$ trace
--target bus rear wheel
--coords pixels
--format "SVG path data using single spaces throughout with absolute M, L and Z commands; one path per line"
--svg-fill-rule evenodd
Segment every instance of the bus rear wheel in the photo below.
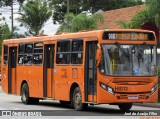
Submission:
M 28 104 L 32 101 L 31 100 L 29 97 L 29 89 L 27 83 L 25 83 L 22 85 L 21 94 L 21 99 L 24 104 Z
M 29 90 L 28 85 L 29 84 L 25 83 L 22 85 L 21 94 L 21 99 L 24 104 L 35 104 L 39 103 L 39 99 L 37 98 L 35 98 L 29 97 Z
M 121 111 L 126 112 L 124 111 L 129 111 L 132 107 L 133 103 L 122 103 L 117 105 L 119 106 L 119 107 Z
M 73 105 L 75 110 L 79 111 L 86 110 L 86 109 L 88 105 L 87 103 L 82 103 L 82 97 L 81 92 L 79 87 L 76 87 L 73 93 Z

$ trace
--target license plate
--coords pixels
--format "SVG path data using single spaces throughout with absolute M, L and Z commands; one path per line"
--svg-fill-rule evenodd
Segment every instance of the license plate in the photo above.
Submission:
M 134 100 L 138 100 L 138 96 L 128 96 L 128 99 Z

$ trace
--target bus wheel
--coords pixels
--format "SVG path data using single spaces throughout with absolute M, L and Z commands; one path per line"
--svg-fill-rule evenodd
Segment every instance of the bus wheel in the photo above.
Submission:
M 24 104 L 30 104 L 32 99 L 29 97 L 29 89 L 27 83 L 24 83 L 21 90 L 21 99 Z
M 75 109 L 75 110 L 79 111 L 84 110 L 87 108 L 88 104 L 86 103 L 82 103 L 82 97 L 81 92 L 79 87 L 76 87 L 73 93 L 73 105 Z
M 133 104 L 131 103 L 122 103 L 117 105 L 119 106 L 119 107 L 121 111 L 129 111 L 132 107 Z

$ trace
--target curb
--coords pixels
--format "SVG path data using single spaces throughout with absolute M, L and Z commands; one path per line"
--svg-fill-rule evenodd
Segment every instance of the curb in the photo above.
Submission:
M 139 106 L 150 107 L 160 108 L 160 103 L 134 103 L 135 106 Z

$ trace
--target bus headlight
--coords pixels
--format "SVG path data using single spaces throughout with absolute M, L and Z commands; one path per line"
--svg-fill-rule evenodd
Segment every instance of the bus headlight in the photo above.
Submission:
M 151 93 L 152 95 L 157 89 L 158 88 L 158 84 L 156 84 L 153 88 L 152 86 Z
M 114 95 L 114 91 L 113 88 L 110 87 L 100 82 L 100 84 L 101 88 L 102 88 L 107 91 L 113 95 Z

